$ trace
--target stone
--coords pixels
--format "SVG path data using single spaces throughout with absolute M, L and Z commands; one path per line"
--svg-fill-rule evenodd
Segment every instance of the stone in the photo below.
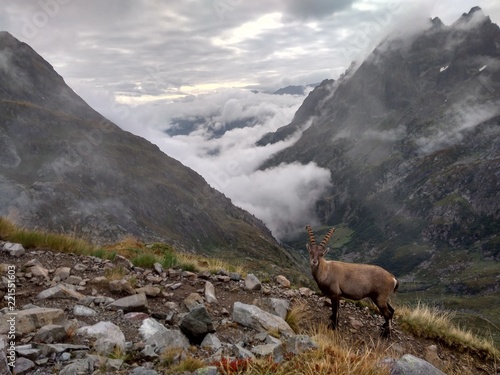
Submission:
M 66 280 L 70 275 L 71 271 L 71 268 L 69 267 L 59 267 L 55 270 L 54 275 L 54 276 L 58 276 L 62 281 Z
M 301 296 L 309 297 L 313 295 L 315 293 L 312 290 L 306 287 L 302 287 L 298 289 Z
M 3 249 L 5 251 L 9 252 L 11 256 L 18 257 L 19 257 L 25 254 L 25 250 L 22 244 L 8 242 L 4 244 Z
M 124 319 L 130 320 L 133 321 L 143 321 L 148 318 L 149 318 L 149 315 L 145 313 L 141 312 L 132 312 L 124 315 Z
M 11 367 L 9 367 L 9 361 L 7 358 L 7 347 L 8 349 L 7 343 L 5 338 L 1 337 L 0 338 L 0 374 L 11 375 Z M 10 357 L 10 352 L 9 355 Z
M 140 288 L 136 288 L 135 291 L 137 293 L 143 293 L 147 295 L 145 296 L 152 297 L 156 297 L 161 294 L 161 289 L 152 285 L 148 285 Z
M 137 294 L 135 290 L 127 280 L 123 279 L 120 280 L 114 280 L 109 282 L 109 289 L 112 293 L 119 294 L 123 293 L 131 295 Z
M 29 345 L 20 345 L 16 346 L 16 351 L 19 356 L 27 358 L 33 361 L 37 360 L 41 355 L 42 353 L 41 349 L 37 349 L 33 348 L 31 344 L 27 344 Z
M 195 371 L 194 374 L 197 375 L 218 375 L 221 373 L 217 370 L 219 369 L 215 366 L 209 366 L 201 368 L 200 368 Z
M 146 341 L 148 340 L 157 333 L 167 332 L 168 330 L 165 326 L 154 319 L 152 318 L 146 318 L 148 319 L 144 319 L 139 330 L 139 332 L 143 340 Z
M 286 288 L 290 288 L 291 284 L 289 280 L 284 276 L 282 275 L 278 275 L 275 280 L 281 287 Z
M 80 300 L 86 297 L 82 294 L 73 289 L 75 287 L 68 285 L 59 284 L 55 286 L 45 290 L 39 293 L 35 298 L 40 300 L 49 299 L 59 299 L 57 298 L 66 299 L 73 299 Z
M 235 272 L 232 272 L 229 274 L 230 280 L 239 282 L 241 280 L 241 276 L 240 274 Z
M 253 304 L 257 306 L 263 310 L 280 317 L 285 320 L 289 307 L 289 301 L 284 299 L 274 298 L 260 298 L 253 301 Z
M 26 358 L 22 357 L 18 357 L 15 362 L 14 371 L 15 375 L 19 374 L 19 375 L 28 373 L 28 372 L 36 367 L 35 363 L 32 361 Z
M 272 355 L 274 350 L 278 345 L 279 344 L 264 344 L 262 345 L 258 345 L 252 348 L 251 352 L 256 356 L 259 357 L 266 357 Z
M 212 304 L 216 304 L 219 302 L 218 301 L 215 295 L 215 290 L 214 286 L 210 281 L 206 281 L 205 284 L 204 292 L 207 303 Z
M 122 267 L 128 270 L 132 270 L 134 267 L 133 263 L 128 259 L 118 254 L 116 254 L 114 259 L 113 262 L 117 267 Z
M 157 332 L 145 342 L 145 345 L 150 345 L 156 348 L 156 352 L 162 353 L 166 350 L 171 348 L 176 349 L 183 349 L 187 350 L 190 346 L 189 340 L 181 331 L 176 329 L 172 329 L 165 332 Z
M 123 310 L 125 313 L 130 312 L 148 312 L 148 305 L 146 296 L 144 293 L 140 293 L 125 297 L 117 300 L 108 305 L 109 308 L 115 310 Z
M 356 330 L 358 330 L 364 327 L 364 324 L 360 321 L 356 319 L 353 317 L 349 317 L 349 322 L 352 328 Z
M 250 351 L 244 348 L 240 345 L 236 344 L 234 344 L 232 348 L 233 348 L 233 352 L 234 356 L 238 359 L 251 359 L 255 358 L 254 354 Z
M 75 305 L 73 308 L 73 314 L 76 316 L 84 316 L 88 317 L 91 316 L 96 316 L 97 314 L 97 312 L 91 308 L 85 306 L 79 305 Z
M 187 336 L 191 343 L 198 345 L 202 342 L 205 336 L 209 333 L 215 332 L 214 325 L 211 318 L 206 309 L 205 306 L 202 305 L 195 308 L 188 313 L 182 318 L 179 326 L 182 332 Z
M 16 312 L 15 327 L 16 325 L 16 333 L 23 334 L 33 332 L 37 329 L 49 324 L 57 324 L 62 323 L 65 319 L 65 313 L 62 309 L 48 308 L 35 308 L 27 310 L 21 310 Z M 8 319 L 0 319 L 0 334 L 5 334 L 9 331 L 10 325 Z
M 217 275 L 217 280 L 225 283 L 230 281 L 231 280 L 229 276 L 223 275 Z
M 34 342 L 43 343 L 56 343 L 62 341 L 64 341 L 67 336 L 66 330 L 63 326 L 59 325 L 50 324 L 42 327 L 38 330 L 33 338 Z
M 59 375 L 65 375 L 86 374 L 90 374 L 94 373 L 94 362 L 91 358 L 87 358 L 81 359 L 74 361 L 60 370 Z
M 281 363 L 287 356 L 292 355 L 297 355 L 309 350 L 317 349 L 318 347 L 310 337 L 306 335 L 297 335 L 287 338 L 283 343 L 278 345 L 274 348 L 272 356 L 275 363 Z
M 262 288 L 261 282 L 259 280 L 254 274 L 248 274 L 246 278 L 245 279 L 245 285 L 246 289 L 251 290 L 261 290 Z
M 97 323 L 91 326 L 85 326 L 78 329 L 77 334 L 97 339 L 96 340 L 93 346 L 97 353 L 107 356 L 106 355 L 112 354 L 116 347 L 124 351 L 125 347 L 125 336 L 118 326 L 111 322 L 106 321 Z
M 158 375 L 158 372 L 154 370 L 145 368 L 146 367 L 140 366 L 139 367 L 135 367 L 133 371 L 128 374 L 131 375 Z
M 268 331 L 274 331 L 287 336 L 293 336 L 295 333 L 285 321 L 283 318 L 267 312 L 254 305 L 249 305 L 239 302 L 235 302 L 233 306 L 233 321 L 247 327 L 252 328 L 260 332 Z
M 184 301 L 184 303 L 186 307 L 189 311 L 191 311 L 200 305 L 203 305 L 203 298 L 197 293 L 191 293 Z
M 409 354 L 406 354 L 396 361 L 389 375 L 446 375 L 443 372 L 428 362 L 424 360 Z
M 203 348 L 207 349 L 214 350 L 214 351 L 219 349 L 222 347 L 222 343 L 216 335 L 212 333 L 208 333 L 205 337 L 200 345 Z
M 160 275 L 164 272 L 163 267 L 160 263 L 156 262 L 155 262 L 153 266 L 154 270 Z
M 183 271 L 182 273 L 182 277 L 187 279 L 191 281 L 196 281 L 198 277 L 199 276 L 195 273 L 188 271 Z
M 39 265 L 36 265 L 29 268 L 28 271 L 30 273 L 34 276 L 39 277 L 37 276 L 47 278 L 49 274 L 49 270 Z
M 79 272 L 83 272 L 87 270 L 89 268 L 85 265 L 80 263 L 74 266 L 74 270 Z
M 81 277 L 73 275 L 71 275 L 66 279 L 66 283 L 69 284 L 74 285 L 78 285 L 84 280 Z

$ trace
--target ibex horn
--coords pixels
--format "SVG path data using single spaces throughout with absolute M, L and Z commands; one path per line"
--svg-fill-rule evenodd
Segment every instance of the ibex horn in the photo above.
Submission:
M 314 235 L 312 229 L 310 225 L 307 225 L 306 228 L 307 231 L 309 236 L 309 240 L 311 244 L 312 245 L 316 245 L 316 243 Z
M 334 233 L 335 229 L 336 228 L 331 228 L 325 236 L 320 245 L 320 246 L 325 247 L 330 239 L 331 235 Z

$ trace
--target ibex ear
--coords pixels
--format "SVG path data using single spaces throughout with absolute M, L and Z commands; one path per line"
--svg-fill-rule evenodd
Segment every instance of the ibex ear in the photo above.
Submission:
M 310 254 L 312 251 L 312 250 L 308 242 L 306 245 L 306 248 Z
M 325 247 L 322 253 L 323 257 L 324 256 L 328 253 L 329 250 L 330 252 L 330 247 L 326 247 L 326 249 Z

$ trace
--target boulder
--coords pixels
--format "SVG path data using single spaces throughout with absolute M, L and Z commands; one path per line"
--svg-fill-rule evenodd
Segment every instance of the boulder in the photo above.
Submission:
M 108 321 L 96 323 L 95 325 L 82 327 L 77 330 L 77 334 L 97 339 L 94 343 L 94 348 L 96 352 L 105 356 L 111 354 L 116 348 L 125 349 L 125 337 L 120 328 L 113 323 Z
M 245 279 L 245 285 L 246 289 L 251 290 L 261 290 L 262 288 L 261 282 L 259 280 L 254 274 L 248 274 L 246 278 Z
M 294 332 L 291 328 L 285 321 L 283 318 L 267 312 L 254 305 L 250 305 L 239 302 L 235 302 L 233 308 L 233 321 L 247 327 L 252 328 L 260 332 L 274 331 L 286 336 L 293 336 Z
M 113 302 L 108 305 L 109 308 L 115 310 L 122 310 L 126 313 L 127 312 L 148 312 L 148 307 L 147 298 L 144 293 L 135 294 L 130 296 L 119 299 Z
M 195 308 L 187 314 L 181 319 L 180 326 L 181 331 L 187 336 L 191 343 L 198 345 L 202 342 L 204 338 L 208 333 L 214 333 L 214 326 L 212 320 L 205 307 L 202 305 Z
M 22 310 L 16 312 L 15 326 L 17 334 L 23 334 L 33 332 L 37 329 L 49 324 L 59 324 L 65 321 L 65 313 L 62 309 L 48 308 L 37 308 Z M 9 330 L 10 326 L 8 318 L 6 319 L 0 319 L 0 334 L 6 334 Z
M 205 284 L 204 292 L 206 301 L 210 304 L 216 304 L 219 302 L 218 301 L 215 295 L 215 289 L 213 285 L 210 281 L 206 281 Z
M 253 300 L 253 304 L 265 311 L 285 319 L 289 308 L 289 301 L 284 299 L 274 298 L 261 298 Z
M 397 361 L 395 363 L 389 375 L 447 375 L 441 371 L 428 362 L 424 360 L 409 354 L 406 354 Z
M 50 324 L 42 327 L 38 330 L 33 338 L 34 342 L 43 343 L 56 343 L 62 341 L 64 341 L 67 336 L 66 330 L 63 326 L 59 325 Z

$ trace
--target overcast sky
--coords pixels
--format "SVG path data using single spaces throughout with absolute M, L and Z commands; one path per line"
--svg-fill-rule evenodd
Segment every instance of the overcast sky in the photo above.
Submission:
M 218 88 L 254 86 L 261 89 L 275 89 L 291 84 L 313 83 L 328 78 L 337 78 L 357 56 L 369 50 L 395 25 L 406 28 L 411 26 L 405 19 L 411 14 L 412 19 L 438 16 L 448 25 L 475 5 L 479 5 L 497 24 L 500 20 L 500 2 L 496 0 L 425 0 L 403 1 L 360 0 L 112 0 L 0 0 L 2 11 L 0 15 L 0 29 L 7 30 L 19 39 L 26 42 L 51 63 L 75 90 L 87 84 L 95 88 L 104 88 L 123 103 L 136 103 L 159 98 L 177 98 L 185 95 L 210 92 Z
M 356 59 L 359 63 L 386 36 L 395 33 L 399 35 L 421 29 L 430 17 L 438 16 L 448 26 L 477 4 L 498 24 L 500 20 L 500 0 L 423 0 L 391 2 L 376 0 L 47 0 L 1 0 L 0 30 L 6 30 L 32 47 L 47 60 L 74 90 L 93 107 L 118 125 L 157 144 L 164 152 L 200 173 L 210 185 L 227 195 L 234 203 L 262 219 L 279 240 L 303 230 L 305 224 L 318 224 L 314 205 L 331 185 L 330 171 L 314 165 L 284 164 L 272 170 L 259 171 L 258 166 L 272 154 L 290 145 L 300 137 L 300 131 L 287 141 L 264 147 L 256 147 L 255 143 L 265 134 L 289 123 L 305 98 L 300 96 L 282 96 L 265 93 L 289 85 L 316 83 L 328 78 L 336 79 Z M 168 136 L 165 132 L 178 119 L 203 119 L 193 133 Z M 250 119 L 252 126 L 231 128 L 219 137 L 214 137 L 213 130 Z M 252 93 L 248 88 L 257 89 L 260 93 Z

